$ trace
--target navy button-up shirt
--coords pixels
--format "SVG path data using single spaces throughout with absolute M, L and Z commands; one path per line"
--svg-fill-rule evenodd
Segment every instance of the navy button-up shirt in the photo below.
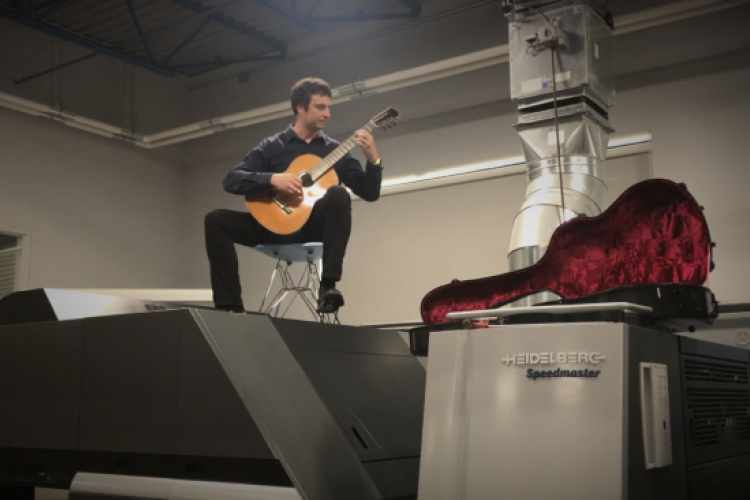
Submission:
M 290 125 L 286 130 L 265 139 L 247 154 L 244 159 L 229 172 L 222 183 L 225 191 L 233 194 L 244 195 L 257 193 L 271 188 L 270 180 L 273 173 L 283 173 L 296 158 L 304 154 L 312 154 L 323 158 L 339 146 L 339 142 L 320 132 L 308 143 L 299 137 Z M 354 194 L 367 201 L 374 201 L 379 198 L 382 178 L 382 166 L 373 165 L 368 161 L 364 169 L 356 158 L 348 153 L 333 165 L 340 182 L 347 186 Z

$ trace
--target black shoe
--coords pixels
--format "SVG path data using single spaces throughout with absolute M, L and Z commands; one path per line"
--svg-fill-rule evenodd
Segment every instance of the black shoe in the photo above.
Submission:
M 331 313 L 335 312 L 344 305 L 344 298 L 340 291 L 333 287 L 329 288 L 321 286 L 319 291 L 318 308 L 318 313 Z

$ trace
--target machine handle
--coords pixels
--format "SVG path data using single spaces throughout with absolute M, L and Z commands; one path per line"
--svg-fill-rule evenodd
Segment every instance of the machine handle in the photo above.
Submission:
M 644 443 L 645 463 L 646 469 L 663 467 L 672 464 L 671 424 L 670 419 L 668 387 L 667 366 L 663 364 L 647 363 L 641 362 L 640 366 L 641 372 L 640 377 L 642 425 Z
M 653 313 L 653 308 L 634 303 L 620 302 L 608 302 L 604 303 L 580 304 L 569 304 L 507 308 L 503 308 L 488 310 L 483 310 L 451 312 L 445 316 L 450 320 L 463 319 L 503 318 L 521 314 L 535 313 L 571 314 L 580 313 L 610 311 L 624 311 L 647 314 Z

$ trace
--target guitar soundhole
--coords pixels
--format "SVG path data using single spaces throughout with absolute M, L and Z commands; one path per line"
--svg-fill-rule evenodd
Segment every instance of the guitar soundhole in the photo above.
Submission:
M 309 173 L 305 172 L 304 172 L 300 174 L 300 178 L 302 182 L 303 187 L 311 187 L 313 184 L 313 180 Z

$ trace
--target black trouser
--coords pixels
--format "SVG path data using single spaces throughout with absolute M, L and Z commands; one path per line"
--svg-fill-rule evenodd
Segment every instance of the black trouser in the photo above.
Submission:
M 243 307 L 241 295 L 242 291 L 239 278 L 237 253 L 234 245 L 238 244 L 250 247 L 266 244 L 282 244 L 318 241 L 323 243 L 322 270 L 322 280 L 337 281 L 341 280 L 343 262 L 351 230 L 351 199 L 346 189 L 340 186 L 332 186 L 327 192 L 314 206 L 308 221 L 299 232 L 288 235 L 280 235 L 271 232 L 258 223 L 250 213 L 223 209 L 214 210 L 205 216 L 205 239 L 210 268 L 214 302 L 216 307 L 238 308 Z

